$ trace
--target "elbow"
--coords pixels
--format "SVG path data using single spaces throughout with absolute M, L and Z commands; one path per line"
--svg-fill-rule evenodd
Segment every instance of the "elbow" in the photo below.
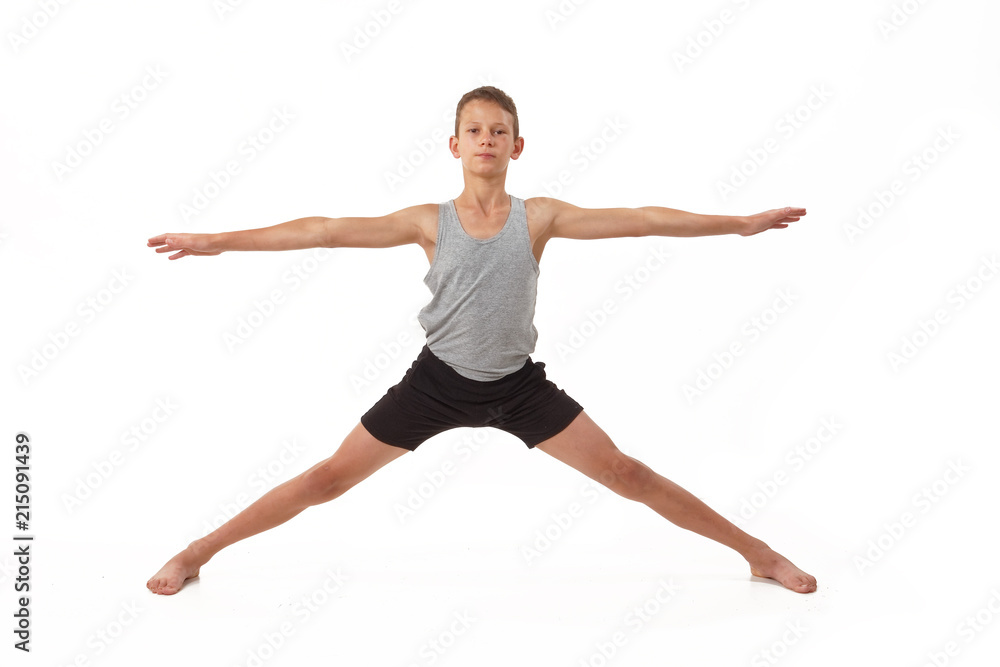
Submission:
M 653 224 L 651 212 L 648 207 L 640 207 L 633 209 L 636 213 L 637 217 L 633 226 L 632 231 L 628 236 L 635 237 L 644 237 L 658 235 L 657 231 Z
M 339 240 L 337 232 L 338 227 L 335 218 L 317 217 L 317 229 L 315 237 L 316 241 L 316 247 L 329 248 L 334 248 L 339 247 Z

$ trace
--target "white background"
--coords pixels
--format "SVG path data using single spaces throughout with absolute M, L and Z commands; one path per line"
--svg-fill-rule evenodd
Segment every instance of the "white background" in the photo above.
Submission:
M 949 664 L 982 665 L 1000 646 L 1000 580 L 995 532 L 998 280 L 990 266 L 1000 248 L 994 204 L 1000 104 L 995 2 L 591 2 L 535 3 L 404 2 L 393 15 L 387 3 L 211 3 L 47 2 L 6 2 L 2 20 L 0 232 L 3 482 L 2 608 L 5 664 L 288 665 L 524 665 L 776 664 L 923 664 L 934 654 Z M 425 257 L 417 246 L 332 252 L 238 253 L 170 262 L 145 244 L 162 231 L 216 232 L 267 226 L 304 216 L 376 216 L 419 203 L 447 201 L 462 191 L 461 166 L 446 150 L 457 100 L 487 82 L 507 91 L 516 102 L 526 151 L 509 166 L 507 191 L 519 197 L 556 196 L 583 207 L 662 206 L 703 213 L 748 214 L 787 205 L 809 209 L 792 227 L 752 236 L 552 241 L 541 263 L 534 356 L 623 450 L 685 487 L 819 578 L 818 592 L 803 596 L 751 577 L 740 556 L 610 492 L 595 494 L 584 476 L 500 431 L 461 429 L 435 437 L 336 500 L 222 552 L 175 597 L 153 596 L 144 581 L 224 512 L 329 457 L 361 415 L 406 371 L 424 341 L 412 315 L 428 300 Z M 21 430 L 32 437 L 32 654 L 14 650 L 13 443 Z M 192 217 L 181 213 L 232 159 L 241 169 Z M 421 485 L 450 462 L 456 470 L 439 489 Z M 276 289 L 282 298 L 266 319 L 252 313 Z M 226 344 L 243 320 L 259 323 L 238 345 Z M 278 133 L 265 132 L 277 108 L 293 118 Z M 421 492 L 424 505 L 402 520 L 397 509 Z M 251 161 L 240 146 L 258 134 L 265 143 Z M 663 248 L 670 261 L 647 272 L 651 249 Z M 699 396 L 684 395 L 702 372 L 713 377 Z M 556 522 L 575 502 L 582 510 L 565 529 Z M 354 383 L 368 364 L 382 366 L 363 387 Z M 735 342 L 744 347 L 724 368 L 718 358 Z M 354 54 L 344 52 L 366 29 L 374 35 Z M 347 580 L 331 595 L 323 587 L 337 571 Z M 727 197 L 719 189 L 742 171 L 745 177 Z M 615 312 L 587 324 L 609 298 Z M 780 293 L 792 294 L 790 306 L 772 310 Z M 862 230 L 860 208 L 875 212 Z

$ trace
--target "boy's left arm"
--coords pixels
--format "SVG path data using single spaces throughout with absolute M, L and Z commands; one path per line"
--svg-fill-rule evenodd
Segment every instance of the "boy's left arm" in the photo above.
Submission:
M 554 199 L 547 199 L 550 215 L 549 236 L 578 239 L 590 239 L 645 236 L 664 236 L 687 237 L 729 234 L 733 233 L 748 236 L 770 229 L 784 228 L 806 214 L 805 208 L 784 207 L 748 216 L 705 215 L 680 210 L 654 206 L 630 208 L 585 209 Z
M 644 212 L 648 222 L 649 235 L 666 236 L 698 236 L 717 235 L 733 233 L 748 236 L 770 229 L 786 228 L 790 222 L 798 221 L 806 212 L 805 208 L 783 207 L 748 216 L 703 215 L 667 208 L 650 206 L 637 209 Z

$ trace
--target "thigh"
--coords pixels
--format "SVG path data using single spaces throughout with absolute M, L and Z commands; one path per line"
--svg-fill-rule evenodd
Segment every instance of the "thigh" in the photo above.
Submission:
M 302 474 L 318 487 L 325 490 L 333 486 L 339 487 L 341 491 L 348 489 L 366 478 L 385 465 L 405 454 L 408 450 L 379 441 L 359 422 L 344 439 L 338 449 L 328 458 L 318 463 Z
M 619 450 L 610 437 L 589 416 L 585 411 L 581 411 L 577 417 L 564 429 L 554 436 L 538 444 L 536 448 L 567 464 L 587 476 L 616 491 L 635 484 L 638 476 L 645 472 L 643 464 Z

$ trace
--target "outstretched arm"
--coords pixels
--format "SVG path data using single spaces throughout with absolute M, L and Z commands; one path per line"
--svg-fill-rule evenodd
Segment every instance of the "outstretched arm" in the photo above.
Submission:
M 806 209 L 789 207 L 771 210 L 749 216 L 704 215 L 680 210 L 654 206 L 629 208 L 584 209 L 553 198 L 544 198 L 550 221 L 549 236 L 553 238 L 591 239 L 648 236 L 665 236 L 688 237 L 728 234 L 732 233 L 748 236 L 770 229 L 784 228 L 806 214 Z
M 786 228 L 790 222 L 798 221 L 807 211 L 803 208 L 783 207 L 748 216 L 704 215 L 660 207 L 643 207 L 637 210 L 644 211 L 649 221 L 649 235 L 682 237 L 716 235 L 735 233 L 744 236 L 749 236 L 771 229 Z
M 353 247 L 382 248 L 418 242 L 417 207 L 410 207 L 381 217 L 363 218 L 354 217 L 342 218 L 306 217 L 262 228 L 210 234 L 166 233 L 149 238 L 146 245 L 156 248 L 157 253 L 176 252 L 168 258 L 172 260 L 187 256 L 217 255 L 226 251 L 272 251 L 304 249 L 318 247 Z

